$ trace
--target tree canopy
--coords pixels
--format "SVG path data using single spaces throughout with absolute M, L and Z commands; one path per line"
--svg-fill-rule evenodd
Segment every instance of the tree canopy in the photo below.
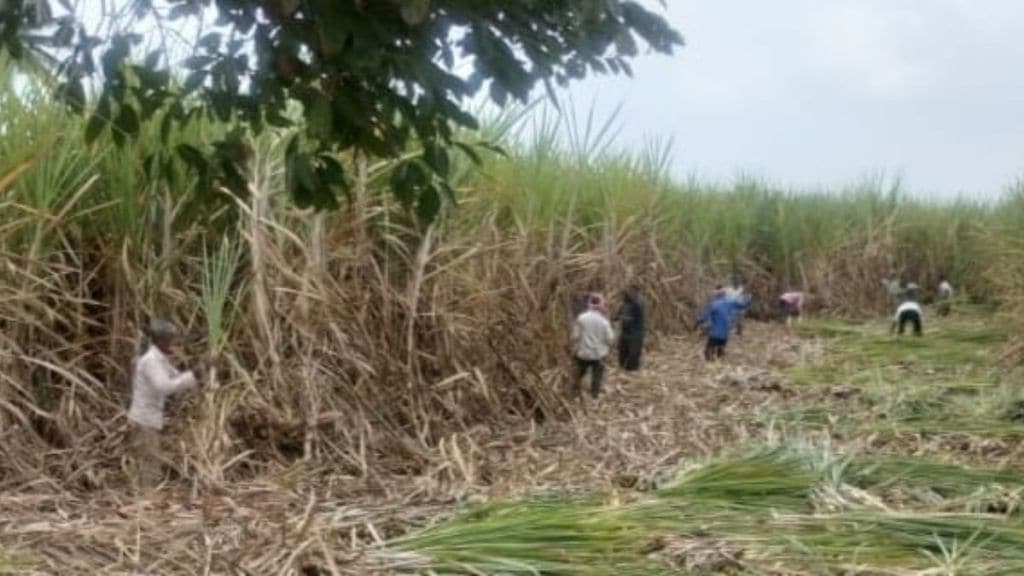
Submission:
M 142 123 L 159 120 L 163 139 L 176 127 L 204 116 L 244 127 L 256 134 L 270 126 L 290 126 L 289 103 L 301 103 L 302 122 L 287 150 L 288 185 L 297 205 L 330 208 L 349 184 L 339 153 L 356 152 L 384 158 L 401 158 L 390 179 L 396 198 L 430 220 L 446 196 L 454 198 L 448 182 L 451 153 L 456 147 L 478 162 L 474 146 L 457 140 L 458 129 L 478 126 L 470 104 L 483 90 L 500 107 L 514 100 L 526 102 L 540 85 L 549 92 L 592 74 L 632 74 L 630 61 L 646 49 L 669 54 L 684 40 L 660 15 L 631 0 L 128 0 L 102 18 L 110 21 L 102 33 L 89 33 L 83 9 L 69 0 L 0 0 L 0 48 L 19 60 L 33 57 L 48 64 L 59 80 L 58 95 L 75 111 L 89 115 L 85 137 L 92 140 L 108 129 L 119 144 L 139 133 Z M 205 150 L 182 146 L 176 152 L 201 173 L 240 186 L 245 134 L 237 131 Z M 171 57 L 166 38 L 187 29 L 197 31 L 184 56 Z

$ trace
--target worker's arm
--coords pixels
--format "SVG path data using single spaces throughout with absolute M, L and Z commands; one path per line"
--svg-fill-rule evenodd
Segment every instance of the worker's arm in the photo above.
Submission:
M 605 334 L 606 344 L 610 346 L 614 343 L 615 335 L 614 331 L 610 322 L 605 322 Z
M 190 370 L 182 372 L 175 369 L 167 362 L 159 361 L 151 356 L 143 361 L 141 369 L 152 386 L 163 395 L 171 395 L 186 390 L 196 388 L 197 382 L 194 373 Z

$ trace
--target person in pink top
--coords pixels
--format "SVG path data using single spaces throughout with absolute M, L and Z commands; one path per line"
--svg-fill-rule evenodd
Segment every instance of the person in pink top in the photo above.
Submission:
M 805 292 L 800 291 L 788 291 L 779 296 L 778 300 L 781 312 L 786 322 L 787 326 L 791 324 L 794 318 L 798 321 L 801 317 L 806 298 Z

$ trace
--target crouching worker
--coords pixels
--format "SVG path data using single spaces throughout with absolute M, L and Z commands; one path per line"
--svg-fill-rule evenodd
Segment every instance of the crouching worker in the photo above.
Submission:
M 587 301 L 587 309 L 576 318 L 572 333 L 572 341 L 575 364 L 575 373 L 573 383 L 574 396 L 579 394 L 581 381 L 589 372 L 591 376 L 591 395 L 595 400 L 599 397 L 603 384 L 605 368 L 604 362 L 614 341 L 614 333 L 607 315 L 603 297 L 599 294 L 589 294 Z
M 131 405 L 128 414 L 135 459 L 136 487 L 142 489 L 152 488 L 158 484 L 162 476 L 161 466 L 164 460 L 160 447 L 161 433 L 164 426 L 164 407 L 166 399 L 175 393 L 195 389 L 199 384 L 193 371 L 180 371 L 171 364 L 170 356 L 178 335 L 177 329 L 169 320 L 153 319 L 147 331 L 147 340 L 143 343 L 133 364 Z
M 919 304 L 912 300 L 905 300 L 898 308 L 895 316 L 890 328 L 890 334 L 897 331 L 902 336 L 905 332 L 905 328 L 908 323 L 912 324 L 915 336 L 922 336 L 923 332 L 922 319 L 922 310 Z
M 802 315 L 806 297 L 804 292 L 798 291 L 789 291 L 781 294 L 778 301 L 781 314 L 784 319 L 787 326 L 791 325 L 795 318 L 798 322 Z
M 708 361 L 723 358 L 735 316 L 747 307 L 747 302 L 730 299 L 720 286 L 715 291 L 711 302 L 697 319 L 694 329 L 706 324 L 708 328 L 708 337 L 704 353 L 705 359 Z

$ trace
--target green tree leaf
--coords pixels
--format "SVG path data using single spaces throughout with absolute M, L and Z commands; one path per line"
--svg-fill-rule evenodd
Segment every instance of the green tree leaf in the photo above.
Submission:
M 139 118 L 137 113 L 131 105 L 126 104 L 122 104 L 117 118 L 114 123 L 115 130 L 121 132 L 124 136 L 135 137 L 138 135 L 140 128 Z
M 441 197 L 436 186 L 430 185 L 423 189 L 419 196 L 417 203 L 417 215 L 423 223 L 428 224 L 434 221 L 441 208 Z
M 395 159 L 420 144 L 425 150 L 417 162 L 404 162 L 392 172 L 393 191 L 402 204 L 422 215 L 437 214 L 435 199 L 445 195 L 451 168 L 450 150 L 456 145 L 476 163 L 481 157 L 455 141 L 456 127 L 477 128 L 471 105 L 483 90 L 499 106 L 529 101 L 537 84 L 549 89 L 597 73 L 633 74 L 630 62 L 647 48 L 670 55 L 684 40 L 661 16 L 634 0 L 563 0 L 555 1 L 459 0 L 171 0 L 169 13 L 154 12 L 148 0 L 133 5 L 138 17 L 83 25 L 89 2 L 67 3 L 66 15 L 53 22 L 47 13 L 0 11 L 0 50 L 20 60 L 27 52 L 47 54 L 58 78 L 59 93 L 72 109 L 83 113 L 90 108 L 81 86 L 100 85 L 105 89 L 87 124 L 86 137 L 92 143 L 111 121 L 115 143 L 140 133 L 143 123 L 159 116 L 161 139 L 200 114 L 225 122 L 247 122 L 251 131 L 290 127 L 289 106 L 300 100 L 305 136 L 309 139 L 287 164 L 289 188 L 300 205 L 331 207 L 337 186 L 320 181 L 334 178 L 335 169 L 321 159 L 326 155 L 354 152 Z M 205 31 L 192 52 L 179 61 L 152 49 L 136 63 L 136 48 L 150 31 L 152 17 L 170 20 L 160 24 L 178 29 L 194 25 Z M 225 150 L 223 158 L 203 165 L 204 177 L 233 180 L 241 175 Z M 115 30 L 109 37 L 91 37 L 86 30 Z M 160 111 L 176 107 L 189 110 L 168 115 Z M 215 13 L 216 28 L 202 27 Z M 468 64 L 472 68 L 467 76 L 460 67 Z M 113 11 L 100 17 L 119 18 Z M 183 79 L 180 88 L 170 78 Z

